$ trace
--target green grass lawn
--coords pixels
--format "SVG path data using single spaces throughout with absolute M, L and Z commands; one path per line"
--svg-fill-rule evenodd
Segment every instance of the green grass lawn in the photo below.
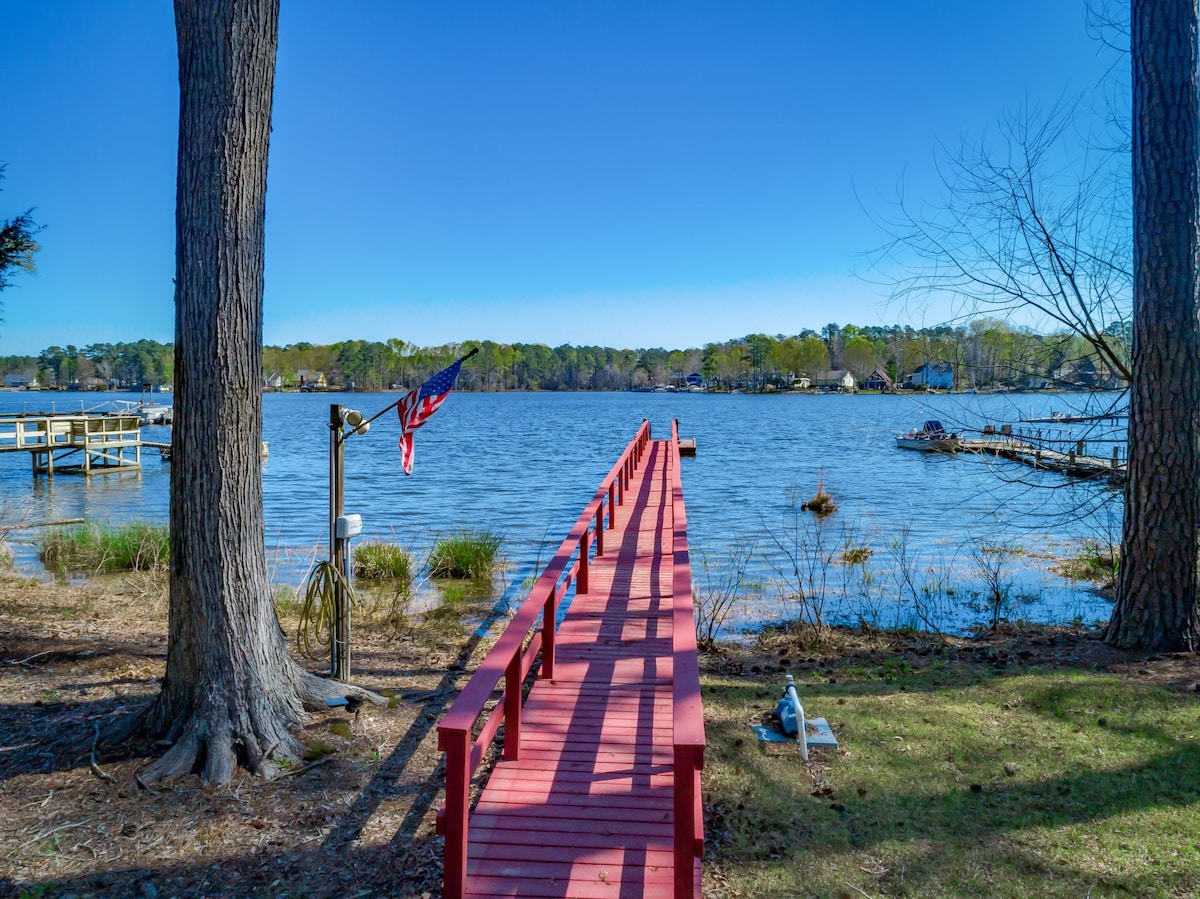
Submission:
M 759 746 L 750 728 L 778 697 L 782 675 L 706 674 L 704 681 L 708 746 L 703 784 L 707 824 L 705 885 L 708 896 L 814 897 L 1188 897 L 1200 895 L 1200 704 L 1196 694 L 1157 686 L 1130 684 L 1111 674 L 1047 667 L 1003 670 L 939 658 L 936 654 L 916 669 L 889 659 L 796 674 L 807 715 L 827 717 L 841 744 L 839 752 L 816 753 L 807 765 L 793 746 Z

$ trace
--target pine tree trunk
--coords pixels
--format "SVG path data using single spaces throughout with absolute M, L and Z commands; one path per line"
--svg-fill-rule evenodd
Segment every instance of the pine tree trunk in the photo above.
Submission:
M 175 410 L 171 480 L 171 556 L 168 660 L 165 684 L 145 723 L 150 733 L 171 742 L 171 748 L 139 777 L 144 784 L 200 770 L 208 783 L 227 782 L 238 762 L 270 775 L 269 759 L 296 760 L 302 748 L 290 731 L 303 719 L 303 704 L 329 696 L 364 692 L 308 674 L 292 661 L 276 618 L 266 566 L 260 452 L 262 409 L 261 380 L 265 194 L 279 0 L 176 0 L 180 74 L 180 113 L 177 215 Z
M 1197 316 L 1200 189 L 1200 101 L 1197 89 L 1197 0 L 1133 0 L 1131 22 L 1133 80 L 1134 327 L 1127 472 L 1121 561 L 1116 602 L 1105 639 L 1121 647 L 1160 650 L 1197 650 L 1200 625 L 1197 615 L 1197 538 L 1200 527 L 1200 323 Z

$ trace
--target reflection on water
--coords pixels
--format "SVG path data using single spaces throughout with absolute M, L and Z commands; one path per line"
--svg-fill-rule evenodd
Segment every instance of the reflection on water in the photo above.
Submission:
M 894 557 L 900 537 L 916 562 L 917 592 L 948 569 L 953 595 L 940 597 L 948 625 L 959 627 L 982 616 L 962 611 L 964 597 L 981 587 L 965 561 L 968 546 L 984 541 L 1020 544 L 1013 595 L 1038 597 L 1018 611 L 1028 619 L 1106 618 L 1108 605 L 1090 593 L 1043 571 L 1044 562 L 1029 553 L 1068 552 L 1085 536 L 1107 540 L 1119 531 L 1119 513 L 1103 485 L 1067 484 L 1062 478 L 975 457 L 926 455 L 894 449 L 892 437 L 933 416 L 952 429 L 1018 421 L 1070 409 L 1070 395 L 868 396 L 773 396 L 639 393 L 455 394 L 415 437 L 414 474 L 404 476 L 397 447 L 398 425 L 389 413 L 346 445 L 346 511 L 363 515 L 362 538 L 396 541 L 422 560 L 438 536 L 462 528 L 489 528 L 503 533 L 508 564 L 502 589 L 510 599 L 555 549 L 644 417 L 660 437 L 678 417 L 682 435 L 697 438 L 698 456 L 682 460 L 692 552 L 716 566 L 738 538 L 754 538 L 759 553 L 749 572 L 749 592 L 761 587 L 763 599 L 739 617 L 752 623 L 791 612 L 784 575 L 793 567 L 781 551 L 795 522 L 789 496 L 811 496 L 820 477 L 840 508 L 820 526 L 826 554 L 838 555 L 843 545 L 870 547 L 870 572 L 882 623 L 916 623 L 894 597 L 908 595 Z M 263 467 L 266 538 L 276 580 L 296 585 L 313 560 L 327 556 L 329 403 L 338 401 L 371 415 L 398 397 L 385 394 L 269 394 L 264 397 L 263 437 L 271 446 Z M 170 467 L 147 451 L 141 472 L 33 479 L 26 454 L 0 454 L 2 521 L 70 518 L 166 521 Z M 844 566 L 833 565 L 828 616 L 852 620 L 864 610 L 845 581 Z M 34 530 L 10 534 L 21 569 L 35 570 Z M 28 393 L 0 396 L 0 412 L 37 408 Z M 1061 428 L 1069 440 L 1086 436 L 1086 424 Z M 147 428 L 147 439 L 168 440 L 169 428 Z

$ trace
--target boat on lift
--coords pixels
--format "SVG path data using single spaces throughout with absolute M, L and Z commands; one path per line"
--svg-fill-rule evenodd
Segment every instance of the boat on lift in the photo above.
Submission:
M 941 422 L 937 420 L 926 420 L 920 430 L 913 428 L 906 434 L 895 436 L 897 448 L 914 450 L 924 452 L 947 453 L 956 453 L 962 448 L 960 439 L 957 434 L 946 431 Z

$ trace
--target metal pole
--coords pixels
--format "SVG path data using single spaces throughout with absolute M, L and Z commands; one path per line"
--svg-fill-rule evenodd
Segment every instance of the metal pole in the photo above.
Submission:
M 329 488 L 330 510 L 329 520 L 330 562 L 340 576 L 345 571 L 345 541 L 336 536 L 336 524 L 344 509 L 344 444 L 342 440 L 342 419 L 343 405 L 331 403 L 330 414 L 330 477 Z M 331 675 L 334 679 L 348 681 L 350 676 L 350 611 L 342 577 L 335 577 L 333 591 L 333 605 L 331 645 Z

